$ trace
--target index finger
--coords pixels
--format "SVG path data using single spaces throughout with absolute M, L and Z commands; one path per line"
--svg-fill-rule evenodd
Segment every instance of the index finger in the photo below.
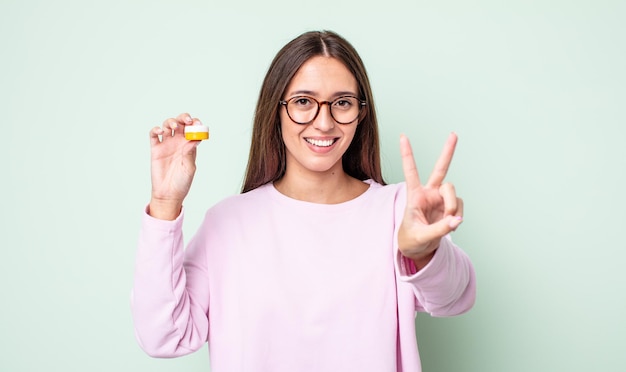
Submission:
M 400 141 L 400 145 L 402 164 L 403 171 L 408 191 L 409 190 L 421 187 L 421 183 L 415 161 L 413 156 L 412 149 L 410 143 L 408 139 L 405 135 L 401 135 Z
M 180 126 L 188 125 L 192 125 L 193 124 L 193 120 L 191 116 L 187 113 L 183 113 L 176 116 L 178 117 L 173 118 L 169 118 L 164 121 L 163 126 L 164 129 L 169 129 L 174 130 Z
M 445 177 L 450 166 L 457 142 L 457 137 L 456 133 L 452 132 L 448 138 L 441 154 L 435 165 L 435 166 L 427 183 L 427 187 L 437 187 L 441 185 Z

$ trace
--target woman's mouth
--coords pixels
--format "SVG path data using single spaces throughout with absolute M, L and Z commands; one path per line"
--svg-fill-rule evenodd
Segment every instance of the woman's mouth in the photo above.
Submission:
M 306 142 L 312 145 L 319 147 L 329 147 L 333 145 L 337 140 L 337 138 L 331 139 L 327 139 L 321 140 L 323 139 L 304 138 Z

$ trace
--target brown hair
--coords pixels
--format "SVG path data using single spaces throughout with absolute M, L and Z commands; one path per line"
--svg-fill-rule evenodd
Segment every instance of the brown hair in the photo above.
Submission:
M 371 179 L 381 184 L 385 184 L 381 173 L 378 130 L 373 98 L 367 74 L 363 62 L 354 48 L 348 41 L 332 31 L 311 31 L 298 36 L 283 47 L 276 55 L 269 68 L 262 85 L 255 113 L 249 158 L 242 193 L 252 190 L 264 184 L 278 180 L 284 175 L 286 168 L 286 152 L 280 129 L 279 103 L 289 83 L 300 67 L 310 58 L 321 55 L 335 58 L 342 62 L 355 77 L 357 81 L 360 98 L 368 103 L 362 110 L 354 138 L 342 159 L 343 170 L 349 175 L 360 180 Z

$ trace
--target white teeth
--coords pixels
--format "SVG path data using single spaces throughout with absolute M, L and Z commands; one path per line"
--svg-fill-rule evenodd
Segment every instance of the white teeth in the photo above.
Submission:
M 327 147 L 331 146 L 334 142 L 334 140 L 319 140 L 307 138 L 304 139 L 309 143 L 319 147 Z

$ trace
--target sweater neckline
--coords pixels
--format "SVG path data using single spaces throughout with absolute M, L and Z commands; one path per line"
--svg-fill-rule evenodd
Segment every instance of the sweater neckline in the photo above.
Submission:
M 379 186 L 379 184 L 370 179 L 362 181 L 370 186 L 360 195 L 355 198 L 340 203 L 330 204 L 318 203 L 300 200 L 292 198 L 283 194 L 277 190 L 272 182 L 270 182 L 261 187 L 268 193 L 271 198 L 279 202 L 292 205 L 293 206 L 307 206 L 311 208 L 328 209 L 341 209 L 360 203 L 369 197 L 373 190 Z

